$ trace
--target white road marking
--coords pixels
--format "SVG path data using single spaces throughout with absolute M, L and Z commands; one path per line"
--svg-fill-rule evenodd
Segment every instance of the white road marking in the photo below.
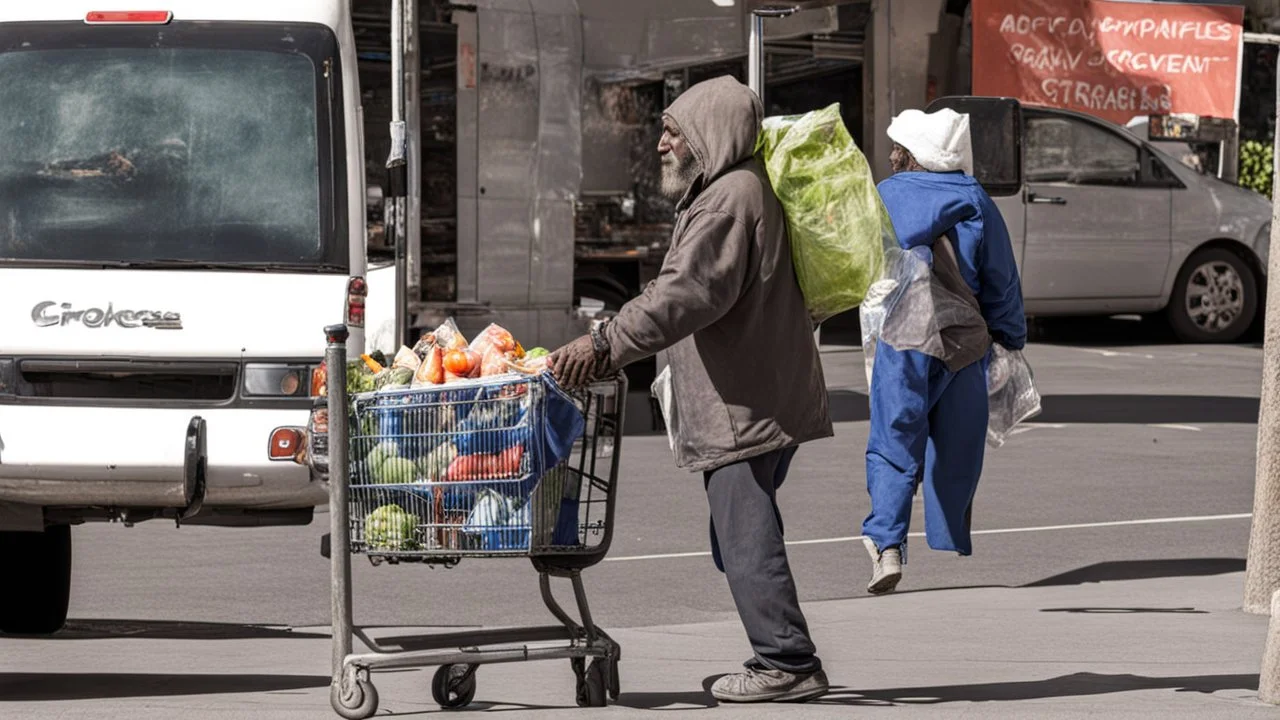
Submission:
M 1203 431 L 1200 427 L 1182 424 L 1152 424 L 1148 427 L 1167 429 L 1199 432 Z
M 995 535 L 1112 527 L 1150 525 L 1247 519 L 1252 517 L 1251 513 L 1156 518 L 1041 526 L 979 530 L 972 531 L 970 535 Z M 614 562 L 702 557 L 707 557 L 712 554 L 708 551 L 612 557 L 606 557 L 604 562 Z M 861 541 L 863 536 L 852 536 L 791 541 L 786 542 L 786 546 L 797 546 L 839 543 Z M 925 537 L 923 532 L 909 533 L 908 537 Z
M 1119 351 L 1094 348 L 1070 347 L 1068 349 L 1094 354 L 1100 355 L 1104 357 L 1131 357 L 1145 359 L 1155 359 L 1155 355 L 1143 353 L 1134 353 Z
M 1025 422 L 1020 424 L 1008 433 L 1009 437 L 1038 429 L 1063 429 L 1067 426 L 1063 424 L 1053 424 L 1041 423 Z

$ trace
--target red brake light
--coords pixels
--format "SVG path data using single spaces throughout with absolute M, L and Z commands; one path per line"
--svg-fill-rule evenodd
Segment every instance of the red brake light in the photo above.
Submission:
M 172 19 L 172 11 L 90 11 L 85 18 L 85 23 L 90 24 L 124 23 L 131 24 L 168 24 Z
M 347 306 L 347 325 L 354 327 L 363 327 L 365 322 L 365 298 L 367 294 L 367 284 L 363 277 L 354 277 L 349 280 Z
M 271 461 L 293 460 L 303 445 L 303 436 L 300 428 L 281 427 L 274 430 L 271 435 L 268 455 Z
M 327 386 L 327 365 L 323 361 L 319 366 L 312 369 L 310 393 L 311 397 L 321 397 L 326 395 Z

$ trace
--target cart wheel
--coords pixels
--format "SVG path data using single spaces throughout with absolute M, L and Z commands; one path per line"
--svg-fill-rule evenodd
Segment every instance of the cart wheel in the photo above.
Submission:
M 432 686 L 433 699 L 444 709 L 455 709 L 464 707 L 470 704 L 474 698 L 476 690 L 475 670 L 473 666 L 453 664 L 439 667 L 433 677 Z
M 609 660 L 608 691 L 610 699 L 617 701 L 620 696 L 620 678 L 618 660 Z
M 579 678 L 577 690 L 577 704 L 581 707 L 607 707 L 607 696 L 606 698 L 608 673 L 606 666 L 607 661 L 602 659 L 595 659 L 588 666 L 584 677 Z
M 368 679 L 358 678 L 348 683 L 343 683 L 347 688 L 342 688 L 336 683 L 331 685 L 331 705 L 338 715 L 349 720 L 364 720 L 374 715 L 377 709 L 379 701 L 378 695 L 375 687 Z

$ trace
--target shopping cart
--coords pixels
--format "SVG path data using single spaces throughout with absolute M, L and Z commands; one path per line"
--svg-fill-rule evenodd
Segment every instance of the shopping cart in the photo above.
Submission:
M 333 647 L 331 705 L 343 718 L 365 719 L 377 712 L 378 696 L 370 676 L 372 670 L 438 666 L 431 685 L 434 699 L 443 709 L 467 706 L 476 693 L 476 670 L 480 664 L 568 658 L 577 680 L 576 700 L 579 706 L 601 706 L 618 697 L 620 646 L 592 620 L 580 571 L 603 560 L 611 541 L 626 390 L 625 375 L 576 393 L 566 393 L 547 376 L 505 375 L 424 388 L 373 392 L 349 396 L 346 392 L 346 326 L 327 327 L 327 417 L 313 423 L 312 462 L 327 469 L 330 485 Z M 453 567 L 466 558 L 529 557 L 538 574 L 542 599 L 559 625 L 396 638 L 397 650 L 387 650 L 352 624 L 351 559 L 352 554 L 367 556 L 375 565 L 413 563 Z M 551 576 L 570 580 L 581 621 L 573 620 L 551 595 Z M 371 651 L 352 654 L 353 635 Z

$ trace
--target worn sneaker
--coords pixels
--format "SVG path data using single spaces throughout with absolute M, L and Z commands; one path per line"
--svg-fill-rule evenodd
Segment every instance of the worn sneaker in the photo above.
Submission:
M 711 688 L 712 697 L 724 702 L 805 702 L 825 695 L 829 690 L 829 683 L 824 671 L 805 674 L 798 674 L 749 664 L 746 672 L 727 675 L 716 681 Z
M 874 594 L 885 594 L 893 591 L 899 583 L 902 577 L 901 554 L 899 547 L 892 547 L 880 552 L 871 538 L 863 537 L 864 545 L 873 562 L 873 572 L 871 580 L 867 587 L 868 592 Z

